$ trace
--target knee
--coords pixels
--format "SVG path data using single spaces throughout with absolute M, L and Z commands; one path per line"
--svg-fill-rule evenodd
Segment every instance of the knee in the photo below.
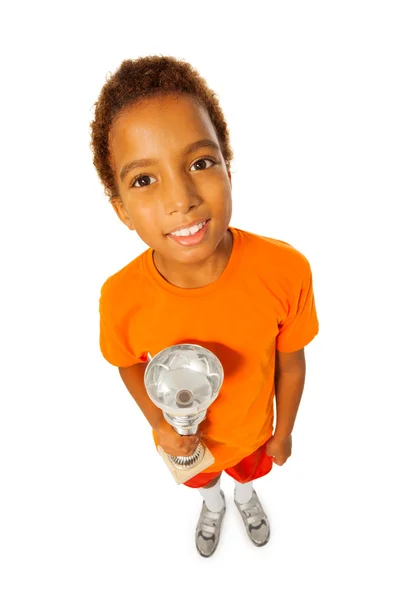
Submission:
M 221 476 L 221 472 L 218 476 L 206 485 L 203 486 L 203 488 L 210 488 L 214 486 L 217 483 Z

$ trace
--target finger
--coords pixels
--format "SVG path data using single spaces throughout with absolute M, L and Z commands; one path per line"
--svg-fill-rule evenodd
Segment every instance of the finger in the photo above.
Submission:
M 182 445 L 182 447 L 186 450 L 190 449 L 196 446 L 196 442 L 194 440 L 190 439 L 185 439 Z
M 186 450 L 188 449 L 184 448 L 181 448 L 177 449 L 175 448 L 173 452 L 170 452 L 171 455 L 179 457 L 182 456 L 190 456 L 191 453 Z
M 197 447 L 198 444 L 200 440 L 200 438 L 196 436 L 190 436 L 188 440 L 187 439 L 187 444 L 191 446 L 192 447 Z
M 185 440 L 185 444 L 183 446 L 187 452 L 193 453 L 197 447 L 198 446 L 198 442 L 196 439 L 193 439 L 189 440 Z

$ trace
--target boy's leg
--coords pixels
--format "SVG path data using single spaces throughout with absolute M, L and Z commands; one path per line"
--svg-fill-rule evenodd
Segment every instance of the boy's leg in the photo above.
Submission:
M 218 480 L 220 480 L 222 473 L 221 473 L 216 477 L 213 480 L 207 484 L 201 487 L 208 489 L 206 488 L 210 488 L 217 484 Z
M 269 473 L 272 468 L 272 459 L 266 453 L 266 441 L 259 449 L 244 459 L 234 467 L 225 470 L 235 481 L 235 496 L 234 500 L 242 518 L 248 535 L 253 543 L 258 546 L 262 546 L 266 544 L 270 537 L 270 527 L 268 519 L 255 490 L 253 488 L 253 481 Z
M 220 489 L 220 481 L 221 473 L 217 477 L 203 487 L 198 489 L 204 500 L 196 529 L 196 547 L 201 556 L 208 557 L 212 555 L 218 546 L 222 521 L 225 513 L 226 507 L 225 498 L 223 493 Z
M 253 481 L 248 482 L 243 484 L 235 480 L 235 484 L 234 499 L 241 504 L 249 502 L 251 500 L 253 492 Z
M 234 501 L 242 518 L 248 535 L 252 542 L 257 546 L 262 546 L 266 544 L 270 537 L 270 526 L 268 518 L 255 490 L 251 486 L 252 493 L 251 498 L 249 501 L 242 503 L 237 500 L 235 495 Z
M 200 493 L 202 496 L 209 511 L 215 512 L 219 512 L 223 507 L 224 503 L 221 495 L 220 486 L 221 482 L 220 480 L 221 474 L 216 477 L 216 478 L 206 485 L 200 488 L 198 488 Z

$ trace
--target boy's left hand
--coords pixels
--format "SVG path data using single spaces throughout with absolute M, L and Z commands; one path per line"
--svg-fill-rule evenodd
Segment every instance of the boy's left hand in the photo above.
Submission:
M 292 435 L 285 438 L 281 438 L 273 436 L 269 439 L 266 445 L 266 454 L 272 457 L 272 461 L 279 466 L 282 466 L 291 455 L 292 445 Z

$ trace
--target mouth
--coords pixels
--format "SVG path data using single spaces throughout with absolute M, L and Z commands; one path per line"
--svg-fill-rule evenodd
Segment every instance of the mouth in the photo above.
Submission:
M 202 219 L 198 219 L 187 224 L 177 227 L 173 230 L 163 235 L 193 235 L 201 224 L 202 227 L 209 219 L 204 218 Z
M 191 233 L 189 229 L 185 230 L 176 231 L 172 233 L 166 234 L 166 236 L 175 242 L 182 246 L 191 246 L 200 244 L 204 240 L 207 235 L 208 231 L 208 226 L 211 219 L 208 219 L 196 225 L 194 233 Z

